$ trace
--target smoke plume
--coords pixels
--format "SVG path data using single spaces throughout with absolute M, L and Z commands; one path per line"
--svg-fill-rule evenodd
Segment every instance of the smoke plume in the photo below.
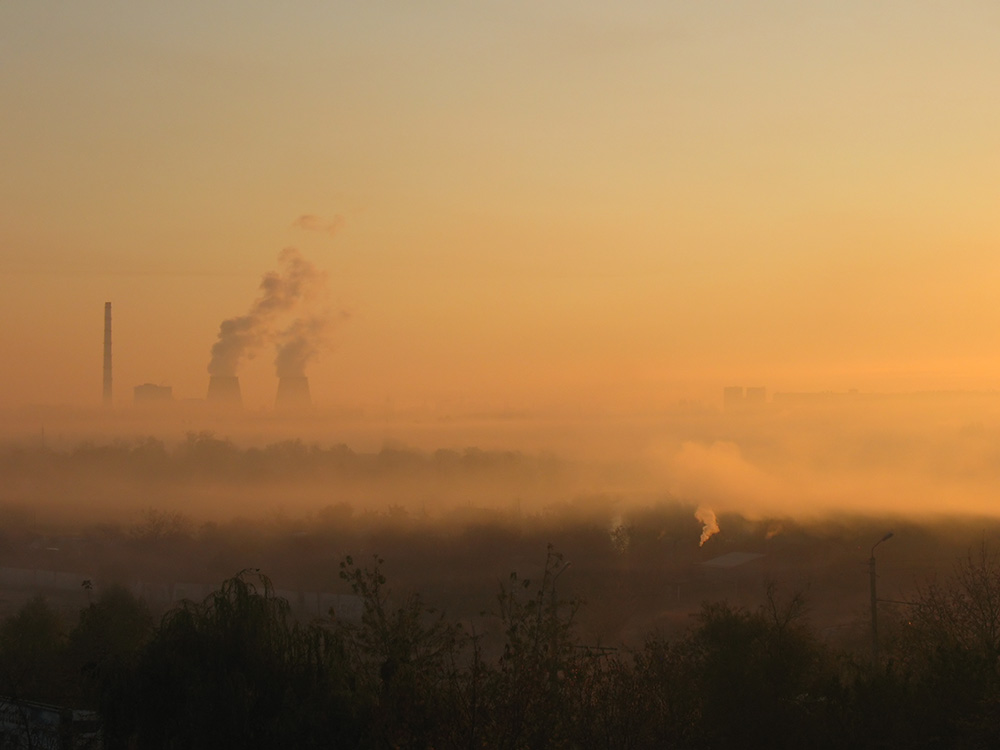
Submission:
M 327 342 L 327 333 L 330 326 L 328 318 L 322 317 L 299 318 L 279 334 L 277 354 L 275 360 L 277 377 L 293 377 L 304 376 L 306 366 Z
M 699 506 L 695 512 L 695 518 L 703 524 L 703 528 L 700 537 L 699 546 L 703 546 L 711 537 L 720 531 L 720 528 L 714 511 L 704 506 Z
M 325 219 L 316 215 L 310 214 L 302 214 L 293 223 L 294 227 L 308 231 L 321 232 L 334 236 L 338 233 L 345 221 L 344 217 L 338 214 L 329 219 Z
M 242 358 L 253 355 L 253 350 L 259 347 L 270 334 L 275 318 L 294 309 L 321 285 L 325 276 L 293 248 L 286 248 L 279 256 L 280 271 L 270 271 L 262 277 L 259 288 L 259 295 L 246 314 L 225 320 L 221 323 L 217 340 L 212 348 L 208 372 L 214 376 L 235 376 Z
M 276 374 L 280 378 L 305 376 L 306 365 L 323 350 L 330 345 L 329 336 L 334 326 L 334 317 L 328 312 L 298 318 L 277 335 L 277 351 L 275 359 Z M 339 318 L 344 321 L 351 316 L 345 311 L 340 311 Z

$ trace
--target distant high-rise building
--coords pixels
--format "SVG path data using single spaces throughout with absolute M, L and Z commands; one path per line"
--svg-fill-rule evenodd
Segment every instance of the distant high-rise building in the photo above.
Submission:
M 728 412 L 761 407 L 766 404 L 766 387 L 761 387 L 730 386 L 723 389 L 723 409 Z
M 723 395 L 723 402 L 724 410 L 729 411 L 742 407 L 744 399 L 744 388 L 741 386 L 730 386 L 724 388 Z

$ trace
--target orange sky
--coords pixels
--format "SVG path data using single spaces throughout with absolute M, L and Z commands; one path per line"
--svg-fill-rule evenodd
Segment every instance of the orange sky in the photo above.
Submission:
M 283 247 L 294 246 L 329 274 L 330 306 L 351 313 L 332 333 L 333 346 L 309 370 L 315 401 L 330 407 L 410 406 L 434 410 L 597 409 L 641 411 L 691 397 L 717 402 L 722 385 L 762 384 L 771 390 L 993 388 L 1000 386 L 1000 311 L 993 288 L 1000 275 L 1000 98 L 1000 6 L 990 2 L 780 2 L 326 3 L 63 3 L 41 1 L 0 3 L 0 283 L 1 405 L 100 403 L 103 304 L 114 302 L 116 403 L 128 406 L 133 384 L 170 384 L 179 398 L 205 396 L 209 352 L 222 320 L 245 313 Z M 273 353 L 266 348 L 240 371 L 246 403 L 254 409 L 274 401 Z M 334 232 L 295 227 L 306 213 Z

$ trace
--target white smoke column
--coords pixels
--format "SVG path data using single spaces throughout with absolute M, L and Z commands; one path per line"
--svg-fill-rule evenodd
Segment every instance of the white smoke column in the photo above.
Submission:
M 703 527 L 700 538 L 699 546 L 703 546 L 707 540 L 720 531 L 717 519 L 713 510 L 704 506 L 699 506 L 695 512 L 695 518 L 703 524 Z
M 225 320 L 221 323 L 217 340 L 212 348 L 208 372 L 214 376 L 235 376 L 241 360 L 261 344 L 269 332 L 275 317 L 293 309 L 323 281 L 324 276 L 294 248 L 285 248 L 278 257 L 281 271 L 271 271 L 264 275 L 259 285 L 260 293 L 247 314 Z
M 278 348 L 275 360 L 276 373 L 279 378 L 305 376 L 306 365 L 312 360 L 327 343 L 327 335 L 330 328 L 330 320 L 324 316 L 315 316 L 296 320 L 278 336 Z
M 609 534 L 612 545 L 619 554 L 623 554 L 628 551 L 630 544 L 630 529 L 626 524 L 621 514 L 616 514 L 612 519 L 609 526 Z

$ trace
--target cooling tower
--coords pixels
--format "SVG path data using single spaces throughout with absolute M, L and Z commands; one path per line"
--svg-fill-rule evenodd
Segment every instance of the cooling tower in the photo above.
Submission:
M 242 400 L 238 376 L 223 376 L 213 375 L 210 379 L 208 390 L 207 399 L 211 405 L 229 408 L 238 408 L 242 406 Z
M 308 409 L 311 405 L 311 399 L 308 380 L 307 376 L 284 376 L 279 379 L 275 408 L 281 410 L 297 410 Z

